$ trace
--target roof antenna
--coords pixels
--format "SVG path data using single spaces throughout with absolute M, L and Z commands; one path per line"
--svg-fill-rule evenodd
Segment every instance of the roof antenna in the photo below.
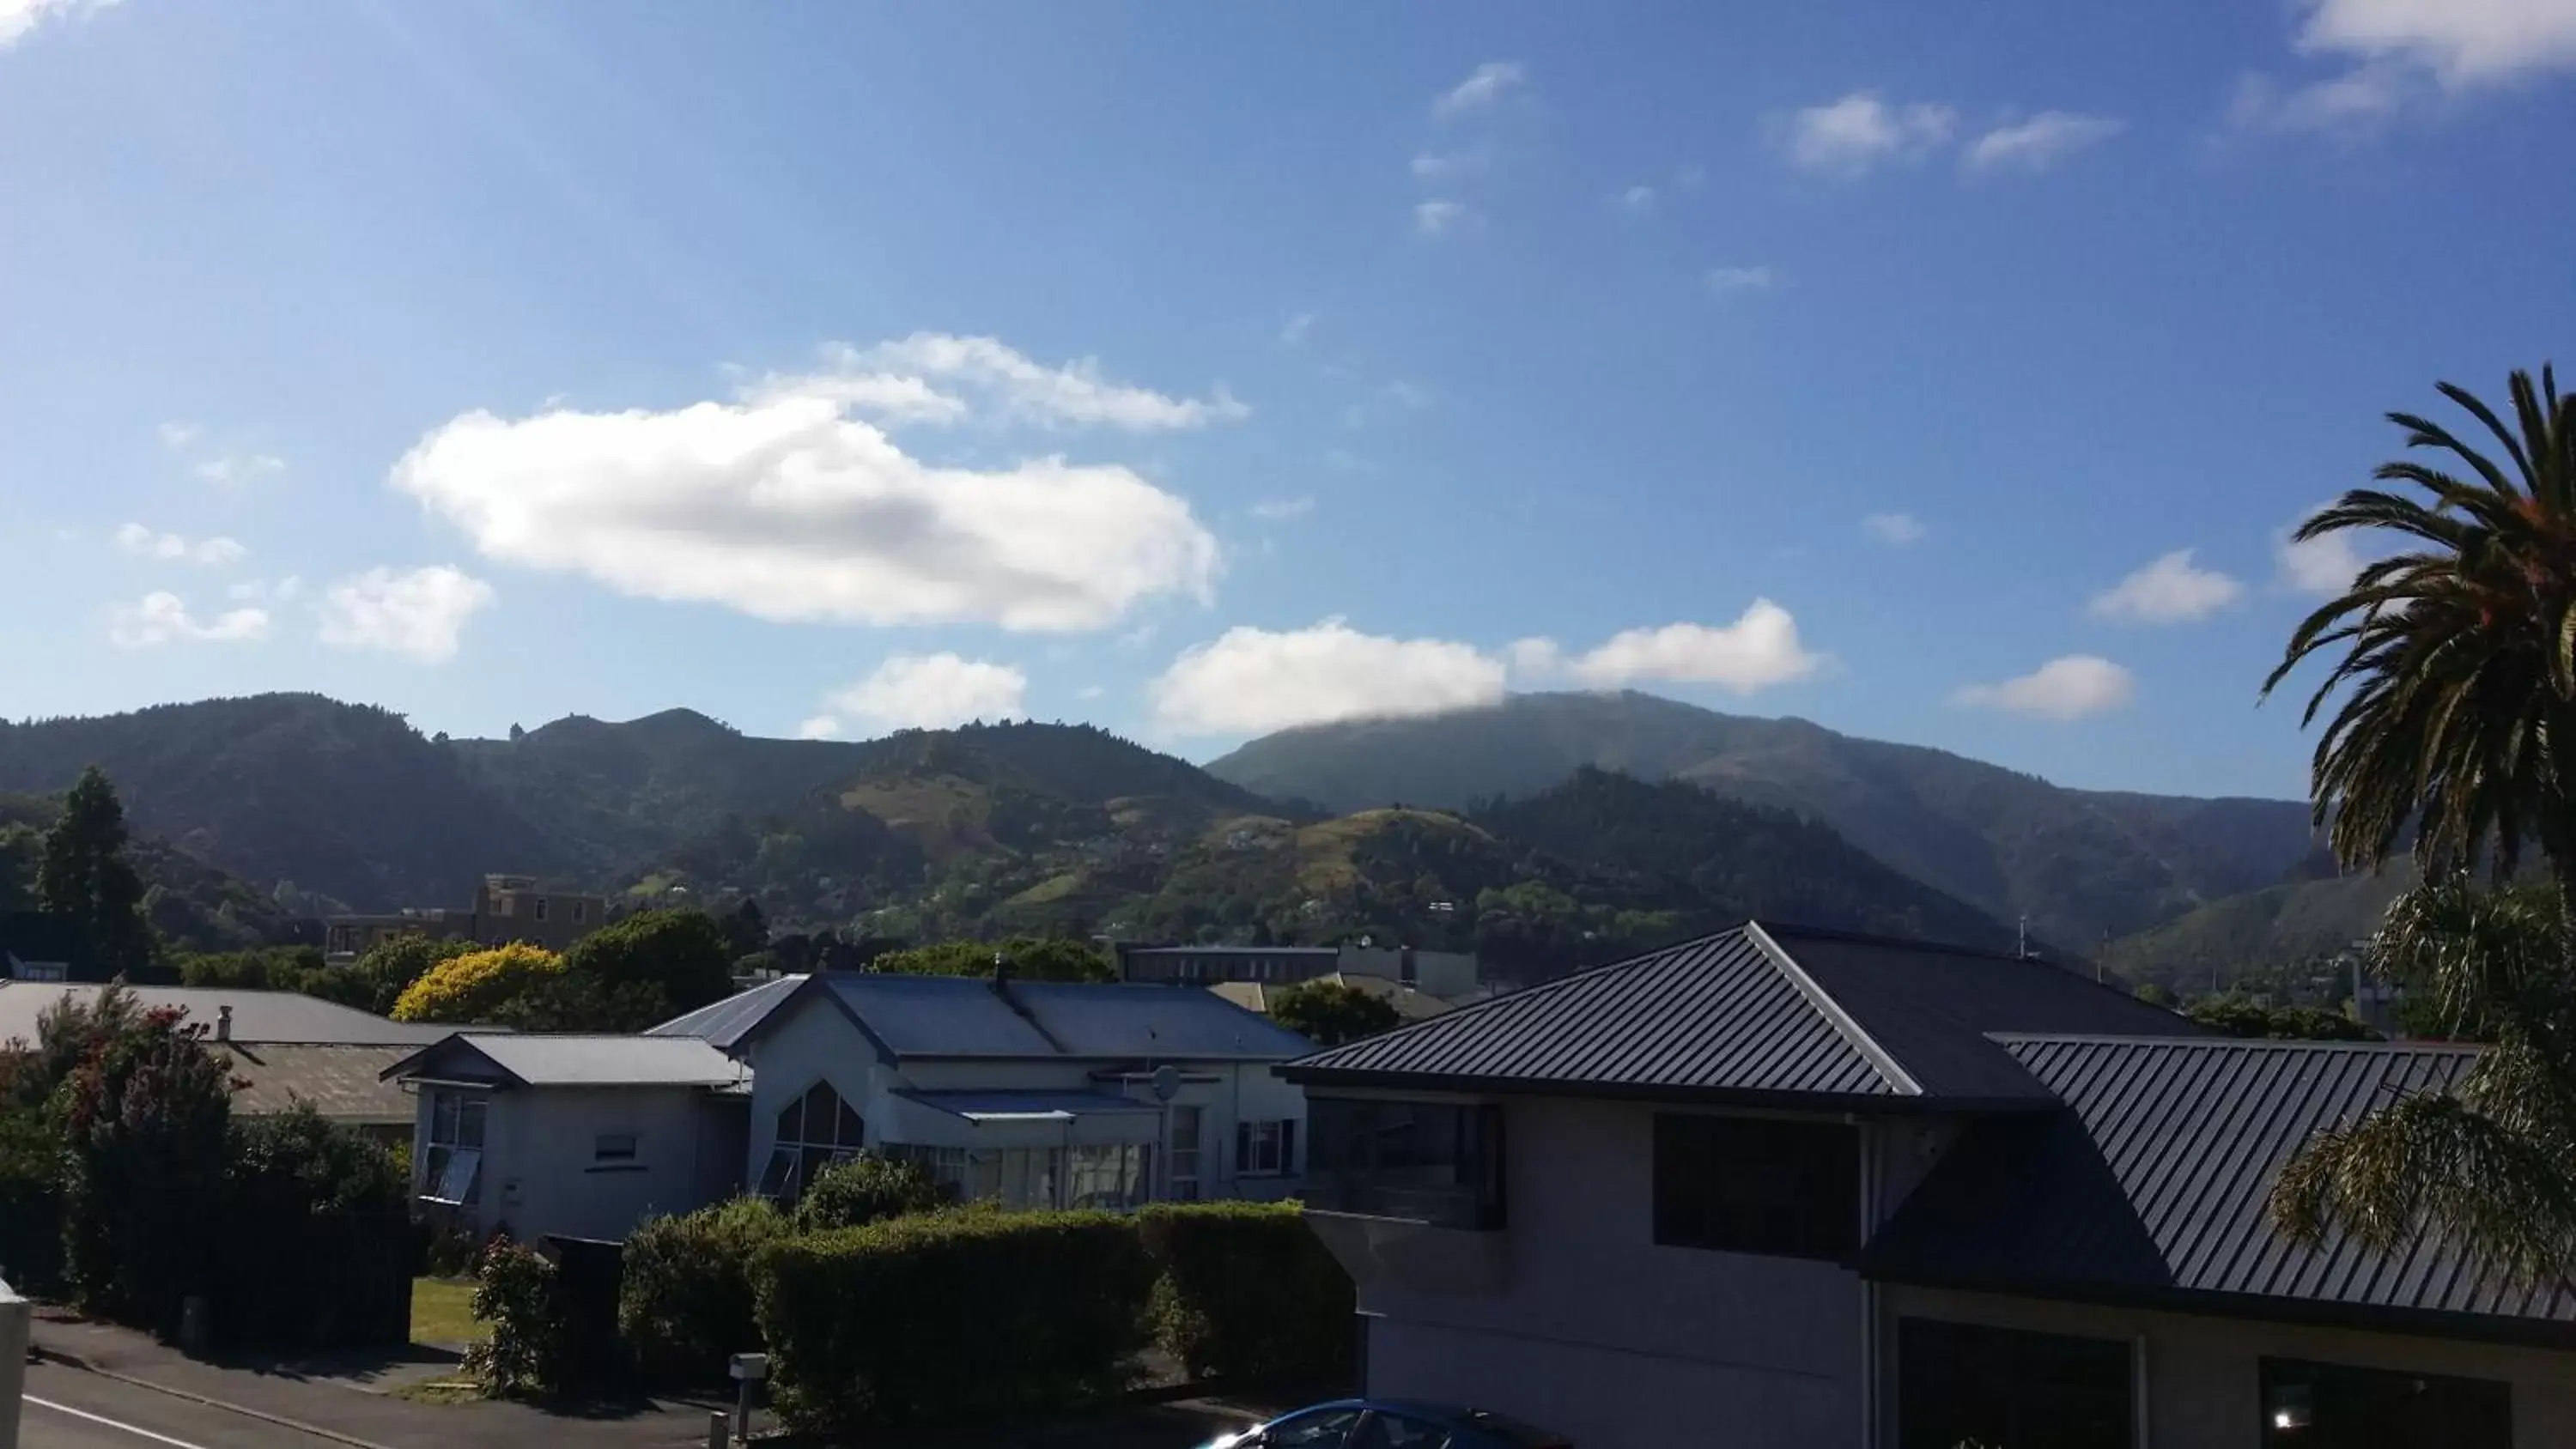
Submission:
M 2028 936 L 2028 916 L 2024 912 L 2018 919 L 2016 958 L 2022 960 L 2030 959 Z

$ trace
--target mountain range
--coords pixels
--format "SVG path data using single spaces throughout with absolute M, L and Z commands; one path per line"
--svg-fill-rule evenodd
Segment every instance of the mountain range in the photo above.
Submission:
M 772 919 L 916 939 L 1010 931 L 1075 931 L 1176 939 L 1333 940 L 1361 934 L 1480 950 L 1510 971 L 1540 973 L 1753 915 L 2002 946 L 2020 931 L 2078 952 L 2298 878 L 2317 858 L 2304 804 L 2082 792 L 1944 752 L 1847 737 L 1803 721 L 1737 718 L 1634 693 L 1518 696 L 1487 710 L 1292 731 L 1255 741 L 1204 769 L 1087 726 L 1011 723 L 844 742 L 754 738 L 686 709 L 615 724 L 575 715 L 501 740 L 425 737 L 392 712 L 307 694 L 221 699 L 99 718 L 0 723 L 0 792 L 58 792 L 92 761 L 116 779 L 139 837 L 239 879 L 242 889 L 194 895 L 364 909 L 462 903 L 480 872 L 507 869 L 653 898 L 754 896 Z

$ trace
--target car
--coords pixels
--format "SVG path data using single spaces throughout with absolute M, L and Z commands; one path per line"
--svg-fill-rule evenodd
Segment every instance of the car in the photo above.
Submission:
M 1573 1449 L 1570 1440 L 1486 1410 L 1404 1400 L 1346 1399 L 1314 1405 L 1212 1441 L 1204 1449 Z

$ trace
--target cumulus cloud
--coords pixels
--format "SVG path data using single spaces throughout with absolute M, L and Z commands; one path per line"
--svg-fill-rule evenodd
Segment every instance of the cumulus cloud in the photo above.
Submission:
M 1927 536 L 1928 528 L 1913 515 L 1903 512 L 1879 512 L 1866 515 L 1861 521 L 1862 528 L 1880 542 L 1897 547 L 1912 545 Z
M 202 620 L 194 615 L 180 596 L 166 591 L 155 591 L 132 603 L 113 606 L 109 616 L 109 638 L 116 647 L 130 649 L 153 647 L 174 642 L 243 643 L 265 639 L 272 619 L 266 610 L 255 607 L 234 608 Z
M 275 580 L 253 579 L 241 581 L 230 585 L 227 590 L 228 596 L 237 601 L 282 604 L 292 602 L 301 596 L 303 587 L 301 578 L 290 575 Z
M 1438 237 L 1473 228 L 1480 219 L 1480 215 L 1464 203 L 1453 199 L 1435 198 L 1416 203 L 1413 213 L 1416 234 L 1425 237 Z
M 241 561 L 247 554 L 246 548 L 234 539 L 218 535 L 192 541 L 178 534 L 157 532 L 137 523 L 129 522 L 118 528 L 113 536 L 118 547 L 130 555 L 160 561 L 184 561 L 216 566 L 229 565 Z
M 1756 266 L 1725 266 L 1711 269 L 1704 278 L 1705 285 L 1712 294 L 1721 298 L 1754 291 L 1768 290 L 1774 283 L 1773 269 L 1766 265 Z
M 2276 536 L 2274 548 L 2278 586 L 2286 590 L 2323 597 L 2336 596 L 2348 590 L 2368 562 L 2354 545 L 2355 534 L 2346 530 L 2302 542 L 2294 538 L 2295 529 L 2284 529 Z
M 70 20 L 94 13 L 113 4 L 117 0 L 0 0 L 0 49 L 4 49 L 23 39 L 41 24 L 53 20 Z
M 2061 721 L 2069 721 L 2126 707 L 2135 697 L 2135 678 L 2123 666 L 2092 655 L 2068 655 L 2048 661 L 2031 674 L 1993 684 L 1966 685 L 1954 693 L 1953 702 L 1965 706 L 1997 709 Z
M 1658 207 L 1658 193 L 1654 187 L 1645 185 L 1632 185 L 1618 195 L 1616 201 L 1620 209 L 1630 215 L 1642 217 L 1654 215 Z
M 2420 66 L 2446 87 L 2458 88 L 2576 65 L 2576 0 L 2303 0 L 2307 13 L 2296 40 L 2300 50 Z
M 1797 110 L 1788 120 L 1782 136 L 1790 161 L 1807 170 L 1857 176 L 1886 161 L 1913 161 L 1947 144 L 1955 133 L 1958 118 L 1951 107 L 1935 104 L 1890 105 L 1873 92 L 1859 90 L 1827 104 Z
M 1445 120 L 1490 108 L 1526 82 L 1526 68 L 1518 62 L 1494 61 L 1480 64 L 1466 78 L 1434 101 L 1432 111 L 1435 118 Z
M 934 467 L 905 454 L 880 428 L 847 416 L 843 402 L 801 393 L 739 403 L 706 402 L 668 411 L 550 412 L 512 421 L 478 410 L 429 433 L 394 469 L 390 483 L 461 528 L 488 559 L 586 576 L 630 596 L 719 604 L 770 620 L 897 624 L 975 621 L 1017 630 L 1065 631 L 1106 627 L 1142 599 L 1176 593 L 1208 597 L 1219 566 L 1219 545 L 1182 500 L 1126 468 L 1041 457 L 994 469 Z
M 1250 408 L 1218 385 L 1207 399 L 1180 397 L 1107 379 L 1096 358 L 1081 358 L 1059 366 L 1044 365 L 995 338 L 920 332 L 860 349 L 844 342 L 826 345 L 818 371 L 767 376 L 747 394 L 753 405 L 806 398 L 827 401 L 888 426 L 959 423 L 973 417 L 1028 426 L 1102 426 L 1140 432 L 1192 429 L 1250 416 Z
M 829 738 L 841 734 L 843 717 L 852 717 L 879 731 L 953 728 L 971 721 L 1024 717 L 1027 677 L 1019 667 L 963 658 L 951 651 L 932 655 L 892 655 L 865 679 L 834 692 L 825 703 L 831 712 L 805 721 L 798 730 L 801 738 Z
M 2224 573 L 2194 566 L 2192 549 L 2186 548 L 2162 555 L 2091 600 L 2087 610 L 2096 617 L 2120 621 L 2156 624 L 2190 622 L 2204 619 L 2239 600 L 2246 590 L 2242 582 Z
M 1421 715 L 1492 703 L 1503 696 L 1506 674 L 1503 663 L 1464 643 L 1430 639 L 1406 640 L 1360 633 L 1334 617 L 1307 628 L 1280 632 L 1239 625 L 1213 641 L 1184 651 L 1148 688 L 1155 723 L 1166 732 L 1183 735 L 1253 734 L 1299 725 L 1362 718 Z
M 1251 511 L 1255 516 L 1266 521 L 1277 522 L 1291 521 L 1302 517 L 1313 511 L 1316 501 L 1310 494 L 1301 496 L 1265 499 L 1253 504 Z
M 443 564 L 399 572 L 382 566 L 329 585 L 320 603 L 319 638 L 337 647 L 383 650 L 426 662 L 442 662 L 457 653 L 462 628 L 470 617 L 496 601 L 490 585 Z
M 2118 118 L 2053 110 L 2041 112 L 2024 121 L 1995 128 L 1978 137 L 1965 152 L 1965 163 L 1971 170 L 2045 170 L 2072 155 L 2113 138 L 2126 128 Z
M 1564 658 L 1551 640 L 1526 638 L 1511 645 L 1507 655 L 1519 672 L 1543 676 L 1558 672 L 1588 687 L 1608 689 L 1649 681 L 1719 685 L 1741 695 L 1810 677 L 1825 666 L 1826 657 L 1804 649 L 1791 612 L 1766 598 L 1757 598 L 1734 623 L 1722 626 L 1687 622 L 1624 631 L 1587 653 Z

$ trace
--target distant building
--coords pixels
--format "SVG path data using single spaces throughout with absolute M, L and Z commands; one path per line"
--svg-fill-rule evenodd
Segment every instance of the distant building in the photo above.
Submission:
M 85 932 L 75 918 L 48 912 L 0 912 L 0 963 L 10 980 L 42 982 L 94 981 L 106 979 L 89 951 Z
M 408 935 L 465 940 L 488 946 L 525 942 L 560 952 L 603 924 L 608 906 L 604 896 L 543 889 L 533 875 L 497 873 L 485 875 L 473 905 L 463 910 L 419 907 L 392 913 L 339 915 L 326 918 L 324 955 L 331 964 L 347 964 L 382 942 Z

